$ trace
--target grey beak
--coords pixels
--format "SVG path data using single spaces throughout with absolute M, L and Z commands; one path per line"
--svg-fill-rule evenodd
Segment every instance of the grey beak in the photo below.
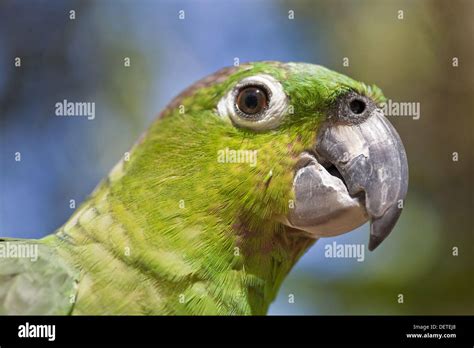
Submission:
M 335 123 L 329 124 L 321 130 L 316 147 L 317 154 L 335 166 L 342 176 L 352 197 L 359 195 L 365 198 L 365 207 L 371 221 L 370 239 L 368 248 L 372 251 L 389 235 L 396 223 L 401 213 L 408 186 L 408 166 L 405 150 L 398 134 L 379 109 L 374 109 L 364 121 L 356 124 L 342 123 Z

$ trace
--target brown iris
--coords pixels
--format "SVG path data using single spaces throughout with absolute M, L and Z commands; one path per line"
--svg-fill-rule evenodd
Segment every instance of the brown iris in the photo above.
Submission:
M 236 102 L 238 109 L 243 113 L 249 115 L 254 115 L 259 113 L 263 111 L 268 105 L 268 99 L 267 94 L 265 90 L 256 86 L 249 86 L 241 89 L 238 94 Z

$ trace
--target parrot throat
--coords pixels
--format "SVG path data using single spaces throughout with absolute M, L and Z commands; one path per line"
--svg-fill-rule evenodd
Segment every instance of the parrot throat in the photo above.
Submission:
M 238 236 L 238 240 L 237 244 L 245 256 L 242 268 L 248 273 L 256 276 L 256 278 L 262 280 L 260 286 L 250 287 L 247 288 L 249 295 L 248 299 L 252 309 L 252 314 L 257 314 L 262 315 L 267 313 L 269 306 L 275 299 L 278 293 L 280 287 L 285 278 L 299 259 L 316 241 L 316 239 L 310 239 L 302 232 L 276 222 L 267 221 L 262 228 L 252 228 L 248 218 L 241 217 L 238 223 L 234 224 L 233 228 Z

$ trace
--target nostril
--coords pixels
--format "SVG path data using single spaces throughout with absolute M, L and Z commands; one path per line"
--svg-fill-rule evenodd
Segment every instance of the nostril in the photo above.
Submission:
M 359 99 L 354 99 L 350 102 L 349 106 L 351 110 L 354 114 L 359 114 L 363 113 L 366 108 L 366 105 L 364 101 Z

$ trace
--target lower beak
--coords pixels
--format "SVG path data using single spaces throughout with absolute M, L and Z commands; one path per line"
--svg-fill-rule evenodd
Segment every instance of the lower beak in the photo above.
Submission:
M 380 110 L 375 109 L 365 121 L 358 124 L 334 124 L 328 125 L 320 132 L 316 146 L 317 155 L 335 166 L 343 178 L 349 193 L 352 197 L 364 195 L 365 199 L 365 209 L 371 222 L 369 245 L 369 250 L 374 250 L 391 232 L 401 213 L 408 186 L 408 168 L 405 150 L 398 134 Z

